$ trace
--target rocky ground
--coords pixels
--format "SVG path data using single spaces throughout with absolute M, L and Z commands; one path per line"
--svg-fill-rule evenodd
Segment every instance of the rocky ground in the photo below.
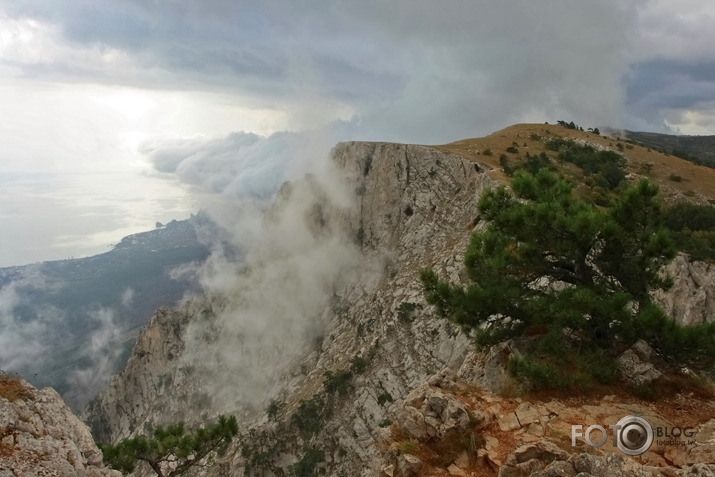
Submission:
M 382 442 L 393 461 L 382 470 L 385 476 L 521 476 L 532 475 L 541 477 L 572 476 L 661 476 L 714 475 L 715 461 L 715 402 L 694 400 L 688 395 L 671 396 L 652 402 L 643 401 L 623 393 L 574 397 L 547 397 L 505 398 L 477 387 L 446 369 L 413 391 L 396 405 L 392 425 L 382 431 Z M 682 437 L 680 445 L 672 444 L 668 438 L 657 438 L 647 452 L 637 457 L 626 456 L 615 447 L 611 436 L 602 447 L 589 447 L 581 436 L 577 438 L 576 447 L 572 446 L 572 425 L 588 426 L 596 423 L 607 428 L 629 414 L 644 417 L 654 428 L 692 428 L 693 438 Z M 601 437 L 597 430 L 594 441 Z
M 102 463 L 102 455 L 95 443 L 87 426 L 76 417 L 62 400 L 58 393 L 51 388 L 38 390 L 16 376 L 0 375 L 0 477 L 56 476 L 61 477 L 117 477 L 122 475 L 118 472 L 106 469 Z

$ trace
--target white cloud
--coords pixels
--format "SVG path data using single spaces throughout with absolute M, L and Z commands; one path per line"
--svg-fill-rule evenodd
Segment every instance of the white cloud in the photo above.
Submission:
M 88 366 L 74 369 L 67 378 L 68 390 L 63 397 L 76 409 L 82 409 L 90 399 L 98 393 L 106 384 L 115 371 L 118 359 L 122 352 L 121 339 L 123 331 L 117 324 L 116 312 L 109 308 L 102 307 L 94 310 L 88 314 L 89 321 L 94 328 L 81 352 L 75 358 L 80 360 L 84 359 L 88 362 Z
M 22 277 L 18 277 L 0 288 L 0 369 L 8 371 L 26 371 L 38 368 L 37 361 L 49 347 L 51 341 L 58 338 L 55 326 L 63 320 L 63 312 L 53 307 L 46 306 L 39 308 L 28 297 L 32 291 L 36 294 L 38 290 L 50 293 L 61 285 L 57 283 L 53 283 L 36 270 L 30 269 Z

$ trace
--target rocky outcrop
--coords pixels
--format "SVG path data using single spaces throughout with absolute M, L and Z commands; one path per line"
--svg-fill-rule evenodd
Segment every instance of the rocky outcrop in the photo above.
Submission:
M 656 303 L 679 322 L 686 325 L 707 322 L 715 322 L 715 264 L 698 261 L 691 261 L 686 254 L 678 254 L 675 259 L 664 268 L 664 272 L 673 278 L 674 284 L 672 288 L 666 291 L 658 290 L 652 294 Z
M 181 421 L 191 424 L 207 417 L 208 409 L 202 409 L 201 402 L 205 400 L 194 370 L 188 366 L 174 366 L 184 349 L 184 337 L 189 321 L 199 319 L 210 306 L 204 297 L 197 297 L 177 310 L 159 309 L 139 335 L 127 364 L 121 374 L 113 378 L 106 389 L 90 402 L 82 418 L 92 428 L 92 433 L 99 442 L 113 442 L 128 437 L 135 431 L 144 432 L 165 422 L 167 416 L 171 416 L 172 422 Z M 193 400 L 177 399 L 175 392 L 179 388 L 185 395 L 192 394 Z
M 339 234 L 349 239 L 360 253 L 346 278 L 325 280 L 328 300 L 318 300 L 309 311 L 321 310 L 311 344 L 282 353 L 269 341 L 253 345 L 260 355 L 240 354 L 251 343 L 236 325 L 214 320 L 241 291 L 238 287 L 222 297 L 210 296 L 190 300 L 178 311 L 161 310 L 141 334 L 126 369 L 94 403 L 87 417 L 98 435 L 112 441 L 173 420 L 198 420 L 220 413 L 241 414 L 244 447 L 234 446 L 207 471 L 207 475 L 246 475 L 247 460 L 261 465 L 268 475 L 288 475 L 290 467 L 301 463 L 310 450 L 320 449 L 322 456 L 317 468 L 325 475 L 375 476 L 432 475 L 468 475 L 479 466 L 488 466 L 491 472 L 551 472 L 543 475 L 606 475 L 602 469 L 630 469 L 631 462 L 599 456 L 575 466 L 570 447 L 570 425 L 575 422 L 613 423 L 634 411 L 632 403 L 615 401 L 613 396 L 587 405 L 558 402 L 532 402 L 500 398 L 491 392 L 507 392 L 513 385 L 504 367 L 510 355 L 520 351 L 511 341 L 484 353 L 475 351 L 470 336 L 446 320 L 436 319 L 423 297 L 419 269 L 429 266 L 453 282 L 463 282 L 462 258 L 472 231 L 481 226 L 475 204 L 481 191 L 496 185 L 479 165 L 424 146 L 355 142 L 339 144 L 332 153 L 341 188 L 351 193 L 340 205 L 329 202 L 326 191 L 334 186 L 315 177 L 283 186 L 268 217 L 275 221 L 287 213 L 296 223 L 306 223 L 315 237 Z M 186 347 L 220 348 L 228 345 L 243 361 L 210 361 L 228 389 L 244 375 L 241 365 L 260 366 L 282 356 L 270 386 L 256 384 L 261 396 L 248 407 L 217 398 L 204 378 L 210 372 Z M 320 404 L 314 412 L 330 407 L 315 433 L 299 433 L 294 419 L 307 401 Z M 292 299 L 296 315 L 306 312 L 288 283 L 279 282 L 265 298 L 271 305 Z M 291 249 L 264 254 L 253 268 L 263 273 L 274 263 L 291 267 Z M 443 444 L 460 452 L 439 451 L 440 460 L 417 455 L 414 446 Z M 326 376 L 349 376 L 341 394 L 326 396 Z M 626 356 L 633 365 L 635 382 L 642 373 L 644 347 L 634 347 Z M 660 450 L 638 466 L 667 466 L 677 457 Z M 259 314 L 264 320 L 288 330 L 278 337 L 305 332 L 288 322 L 270 321 L 275 313 Z M 666 423 L 665 417 L 644 406 L 638 411 Z M 279 448 L 266 451 L 265 442 L 281 441 Z M 264 411 L 272 399 L 275 406 L 269 418 Z M 291 280 L 303 280 L 307 277 L 295 272 Z M 307 190 L 316 200 L 302 200 Z M 312 257 L 313 261 L 330 260 L 329 256 Z M 692 463 L 685 459 L 679 473 Z M 537 444 L 550 436 L 552 444 Z M 289 206 L 307 204 L 300 210 Z M 186 337 L 191 328 L 193 343 Z
M 121 473 L 104 468 L 102 461 L 102 454 L 95 444 L 88 428 L 74 415 L 55 390 L 51 388 L 45 388 L 39 391 L 18 377 L 0 374 L 0 477 L 21 476 L 104 477 L 120 477 Z
M 391 415 L 392 423 L 383 440 L 388 458 L 382 474 L 397 477 L 420 475 L 497 475 L 501 477 L 537 476 L 542 477 L 590 477 L 633 476 L 652 477 L 706 475 L 715 469 L 715 419 L 709 419 L 715 407 L 715 402 L 703 403 L 686 418 L 673 413 L 673 403 L 652 404 L 627 400 L 614 395 L 526 401 L 520 398 L 506 398 L 474 387 L 446 369 L 396 403 Z M 616 448 L 614 436 L 609 434 L 606 442 L 600 447 L 587 446 L 583 436 L 587 427 L 596 424 L 607 428 L 629 414 L 645 418 L 656 429 L 653 444 L 644 454 L 634 457 L 627 456 Z M 573 446 L 572 425 L 581 425 L 580 431 Z M 679 438 L 663 436 L 667 432 L 674 432 Z M 597 430 L 592 439 L 598 441 L 601 435 Z M 467 421 L 453 416 L 471 416 Z M 688 438 L 680 434 L 687 427 Z
M 342 188 L 351 192 L 346 202 L 336 206 L 316 201 L 300 212 L 318 237 L 325 231 L 339 230 L 356 243 L 361 260 L 352 267 L 350 278 L 341 286 L 325 284 L 332 294 L 324 313 L 319 345 L 292 362 L 280 375 L 279 384 L 271 391 L 273 397 L 286 402 L 280 418 L 288 420 L 302 398 L 307 400 L 321 390 L 325 372 L 350 368 L 353 358 L 365 359 L 365 369 L 353 379 L 349 404 L 338 405 L 333 416 L 310 445 L 334 451 L 324 463 L 330 470 L 339 468 L 351 475 L 373 475 L 382 468 L 382 455 L 378 448 L 381 427 L 390 406 L 444 367 L 459 368 L 472 343 L 456 326 L 432 318 L 422 297 L 419 269 L 433 265 L 442 275 L 461 280 L 462 258 L 470 233 L 478 222 L 476 200 L 481 191 L 496 184 L 481 170 L 480 166 L 427 147 L 379 143 L 343 143 L 333 150 L 333 162 L 338 170 Z M 186 347 L 185 322 L 205 323 L 205 348 L 216 346 L 216 337 L 229 335 L 224 328 L 212 329 L 209 317 L 222 307 L 212 296 L 190 302 L 177 312 L 161 311 L 141 334 L 126 368 L 95 401 L 86 416 L 98 436 L 112 441 L 136 432 L 143 432 L 165 419 L 180 419 L 189 415 L 187 401 L 206 390 L 199 375 L 195 379 L 178 369 L 176 356 Z M 308 178 L 303 185 L 296 183 L 284 187 L 269 215 L 278 216 L 304 192 L 301 187 L 317 190 L 328 188 L 317 178 Z M 224 459 L 235 475 L 241 475 L 242 458 L 237 448 Z M 210 399 L 198 411 L 241 413 L 245 410 L 220 408 Z M 295 462 L 302 450 L 298 446 L 281 459 L 283 468 Z M 272 296 L 279 301 L 285 294 L 278 288 Z M 255 429 L 264 429 L 267 423 L 258 418 Z M 244 420 L 243 428 L 251 427 L 250 420 Z M 261 405 L 265 410 L 270 394 Z

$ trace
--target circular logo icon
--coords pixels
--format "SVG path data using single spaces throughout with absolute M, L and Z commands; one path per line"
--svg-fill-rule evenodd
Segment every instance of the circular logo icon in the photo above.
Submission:
M 646 452 L 652 445 L 654 436 L 652 428 L 648 421 L 643 418 L 635 416 L 626 416 L 617 422 L 616 441 L 618 449 L 625 454 L 632 456 L 640 455 Z

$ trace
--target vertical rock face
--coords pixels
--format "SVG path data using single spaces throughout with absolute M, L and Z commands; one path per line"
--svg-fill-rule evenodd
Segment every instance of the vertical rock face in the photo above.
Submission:
M 108 476 L 122 476 L 119 472 L 108 470 L 102 465 L 102 454 L 95 444 L 88 428 L 74 415 L 54 389 L 48 388 L 39 391 L 19 378 L 0 374 L 0 471 L 10 472 L 0 474 L 12 476 L 31 475 L 94 477 Z
M 210 306 L 205 297 L 197 297 L 176 310 L 159 309 L 138 337 L 125 369 L 111 381 L 106 389 L 90 402 L 83 416 L 84 421 L 90 426 L 92 433 L 99 442 L 113 442 L 128 437 L 136 430 L 143 432 L 170 417 L 172 421 L 197 422 L 205 416 L 206 409 L 202 410 L 199 402 L 203 396 L 193 369 L 189 366 L 176 366 L 177 361 L 185 349 L 184 336 L 190 319 L 199 320 Z M 194 400 L 179 399 L 172 393 L 173 389 L 180 389 L 184 396 L 191 394 Z

